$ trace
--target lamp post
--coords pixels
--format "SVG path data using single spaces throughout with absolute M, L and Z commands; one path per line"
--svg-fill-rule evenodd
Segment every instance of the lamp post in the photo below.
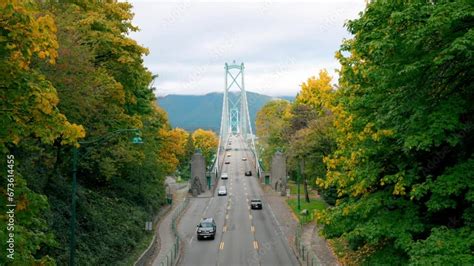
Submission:
M 300 159 L 299 167 L 297 167 L 297 208 L 299 212 L 301 210 L 300 193 L 300 182 L 302 163 L 301 156 Z
M 79 157 L 79 148 L 75 146 L 73 148 L 73 160 L 72 164 L 73 168 L 72 188 L 71 211 L 70 234 L 70 248 L 69 265 L 71 266 L 75 265 L 75 243 L 76 205 L 77 179 L 77 165 Z M 119 129 L 108 134 L 98 139 L 90 141 L 79 141 L 78 143 L 82 145 L 86 145 L 94 143 L 100 143 L 115 135 L 125 132 L 135 132 L 135 135 L 131 142 L 134 144 L 143 144 L 142 138 L 140 137 L 140 133 L 139 129 Z

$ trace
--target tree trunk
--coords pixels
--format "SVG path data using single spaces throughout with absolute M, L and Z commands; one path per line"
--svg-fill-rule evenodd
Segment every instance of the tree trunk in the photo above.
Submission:
M 308 189 L 308 186 L 306 176 L 304 179 L 304 186 L 305 200 L 308 204 L 310 201 Z
M 301 168 L 301 174 L 303 178 L 304 181 L 303 181 L 305 197 L 305 200 L 308 204 L 310 201 L 308 189 L 307 179 L 305 174 L 304 173 L 304 165 L 305 163 L 304 156 L 302 161 Z

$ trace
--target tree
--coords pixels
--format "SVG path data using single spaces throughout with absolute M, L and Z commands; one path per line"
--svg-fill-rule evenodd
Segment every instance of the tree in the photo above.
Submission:
M 258 112 L 256 118 L 256 133 L 259 137 L 258 146 L 263 149 L 262 157 L 264 165 L 268 168 L 273 154 L 278 150 L 284 151 L 287 142 L 285 133 L 282 129 L 286 128 L 287 122 L 286 118 L 289 114 L 291 105 L 287 100 L 276 100 L 266 103 Z
M 208 130 L 198 129 L 193 132 L 192 137 L 195 148 L 200 150 L 202 153 L 206 161 L 206 165 L 210 165 L 212 162 L 213 157 L 217 151 L 218 141 L 217 135 L 212 131 Z
M 327 210 L 318 219 L 325 224 L 324 233 L 329 238 L 344 236 L 356 252 L 368 252 L 358 262 L 372 264 L 389 263 L 421 265 L 454 263 L 464 265 L 474 264 L 473 209 L 474 138 L 472 126 L 474 122 L 473 53 L 474 37 L 472 27 L 474 5 L 467 1 L 372 1 L 359 19 L 348 22 L 347 27 L 355 37 L 344 42 L 337 56 L 342 66 L 336 100 L 337 104 L 333 110 L 337 132 L 337 150 L 326 160 L 328 171 L 324 187 L 336 186 L 340 198 L 335 207 Z
M 288 124 L 285 130 L 288 137 L 288 143 L 289 168 L 295 171 L 301 160 L 304 162 L 303 180 L 306 201 L 309 201 L 308 188 L 308 182 L 320 192 L 329 204 L 335 204 L 334 187 L 325 188 L 316 184 L 316 179 L 325 179 L 327 169 L 324 162 L 324 158 L 332 153 L 335 148 L 333 117 L 331 109 L 333 109 L 334 89 L 330 83 L 332 79 L 329 75 L 326 70 L 321 70 L 318 77 L 311 77 L 306 82 L 301 85 L 301 90 L 298 94 L 295 101 L 292 105 L 288 118 Z
M 0 148 L 5 153 L 14 155 L 17 174 L 16 189 L 18 200 L 17 214 L 19 219 L 16 238 L 16 262 L 22 265 L 41 264 L 66 264 L 68 249 L 61 248 L 69 244 L 71 188 L 71 152 L 73 145 L 79 148 L 77 203 L 77 241 L 76 256 L 78 264 L 93 265 L 120 263 L 137 245 L 146 234 L 142 229 L 143 221 L 148 220 L 164 203 L 164 175 L 175 170 L 184 151 L 183 146 L 187 139 L 180 132 L 170 129 L 166 113 L 156 105 L 154 94 L 148 86 L 153 77 L 143 65 L 143 57 L 148 51 L 129 37 L 128 32 L 138 30 L 131 23 L 132 16 L 130 3 L 112 1 L 4 1 L 0 3 L 0 86 L 1 124 L 9 126 L 0 128 Z M 117 130 L 139 128 L 145 143 L 138 146 L 131 144 L 131 134 L 116 134 Z M 79 145 L 78 140 L 99 141 L 86 145 Z M 2 243 L 6 243 L 4 234 L 0 234 Z M 1 179 L 2 188 L 6 181 Z

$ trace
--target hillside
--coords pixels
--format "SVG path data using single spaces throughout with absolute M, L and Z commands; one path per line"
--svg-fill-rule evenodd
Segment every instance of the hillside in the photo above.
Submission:
M 220 122 L 222 109 L 223 93 L 214 92 L 203 95 L 166 95 L 168 96 L 158 98 L 158 104 L 165 109 L 169 116 L 169 121 L 173 127 L 180 127 L 190 131 L 192 131 L 198 128 L 210 129 L 218 133 L 220 126 Z M 271 100 L 278 98 L 251 92 L 247 92 L 247 97 L 249 106 L 250 118 L 251 116 L 253 130 L 255 130 L 255 119 L 257 111 L 266 103 Z M 235 100 L 238 94 L 230 93 L 228 97 L 232 100 Z M 283 97 L 288 100 L 293 98 L 290 97 Z

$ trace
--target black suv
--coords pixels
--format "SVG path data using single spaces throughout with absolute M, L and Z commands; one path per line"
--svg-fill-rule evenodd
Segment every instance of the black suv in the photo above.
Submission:
M 252 199 L 250 205 L 251 205 L 251 209 L 262 209 L 262 201 L 259 199 Z
M 197 239 L 200 240 L 206 238 L 214 239 L 215 238 L 216 230 L 216 224 L 213 218 L 203 218 L 199 224 L 197 226 Z

